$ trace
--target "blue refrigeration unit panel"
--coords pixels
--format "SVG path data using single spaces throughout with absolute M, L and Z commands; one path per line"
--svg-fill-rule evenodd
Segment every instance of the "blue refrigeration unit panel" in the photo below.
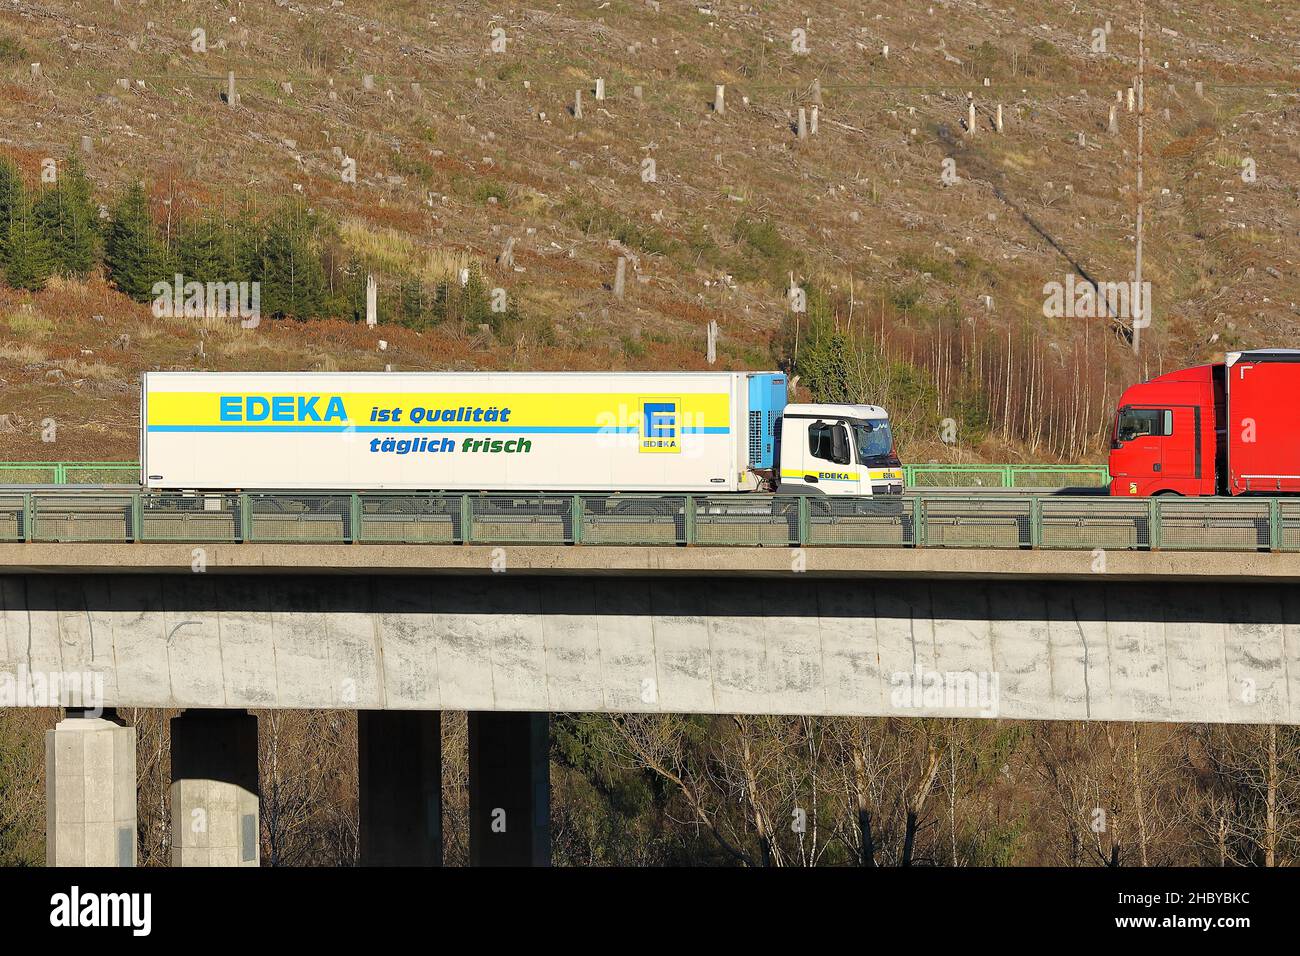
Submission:
M 755 469 L 771 469 L 774 464 L 774 453 L 778 426 L 787 400 L 787 376 L 783 373 L 756 373 L 749 376 L 749 420 L 748 425 L 749 465 Z

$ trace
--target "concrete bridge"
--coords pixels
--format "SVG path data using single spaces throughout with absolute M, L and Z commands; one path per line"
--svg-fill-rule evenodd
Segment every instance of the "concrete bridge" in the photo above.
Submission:
M 187 708 L 173 723 L 173 862 L 178 865 L 257 865 L 257 727 L 245 708 L 346 708 L 360 711 L 361 846 L 364 862 L 430 864 L 441 857 L 439 711 L 470 711 L 471 859 L 477 863 L 537 863 L 548 859 L 547 713 L 568 711 L 770 713 L 1300 723 L 1300 554 L 1114 552 L 1101 561 L 1088 552 L 934 550 L 520 546 L 65 544 L 0 544 L 0 694 L 56 674 L 101 680 L 105 706 Z M 135 850 L 134 730 L 74 709 L 94 702 L 68 700 L 70 714 L 47 738 L 48 858 L 54 864 L 130 864 Z

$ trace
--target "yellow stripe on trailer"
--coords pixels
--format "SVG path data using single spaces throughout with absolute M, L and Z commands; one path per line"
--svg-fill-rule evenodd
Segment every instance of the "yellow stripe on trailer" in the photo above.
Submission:
M 254 394 L 243 390 L 196 392 L 151 390 L 147 406 L 147 426 L 221 426 L 231 429 L 254 423 L 247 411 L 251 400 L 264 415 L 258 421 L 300 424 L 455 424 L 458 420 L 485 421 L 472 417 L 474 409 L 491 409 L 494 415 L 487 420 L 504 426 L 567 426 L 591 429 L 636 430 L 642 425 L 645 402 L 670 399 L 675 405 L 675 424 L 687 433 L 704 429 L 728 432 L 731 421 L 730 399 L 724 394 L 593 393 L 457 392 L 313 392 L 267 391 Z

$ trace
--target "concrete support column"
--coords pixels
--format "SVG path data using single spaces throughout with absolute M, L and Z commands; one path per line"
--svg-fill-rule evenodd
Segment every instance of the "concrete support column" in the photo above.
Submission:
M 441 798 L 441 740 L 440 713 L 435 711 L 358 711 L 359 805 L 359 853 L 362 866 L 440 866 L 442 861 Z
M 476 866 L 548 866 L 550 862 L 549 716 L 543 713 L 471 712 L 468 716 L 470 847 L 470 864 Z
M 136 864 L 137 822 L 136 791 L 135 728 L 120 726 L 110 710 L 101 717 L 87 717 L 83 711 L 68 710 L 66 718 L 46 733 L 46 801 L 47 809 L 46 858 L 48 866 L 130 867 Z
M 260 831 L 257 718 L 244 711 L 191 709 L 171 720 L 171 802 L 172 836 L 171 862 L 172 866 L 259 866 Z

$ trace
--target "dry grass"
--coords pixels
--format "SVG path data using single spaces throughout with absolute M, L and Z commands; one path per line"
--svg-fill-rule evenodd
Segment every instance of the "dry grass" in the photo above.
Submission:
M 119 383 L 124 380 L 120 370 L 102 361 L 87 362 L 73 359 L 57 362 L 56 366 L 61 369 L 70 377 L 76 379 L 85 379 L 101 383 Z
M 7 342 L 0 342 L 0 360 L 17 365 L 32 365 L 43 363 L 46 358 L 46 353 L 34 346 L 26 343 Z
M 20 339 L 40 341 L 48 338 L 54 329 L 54 323 L 44 315 L 33 311 L 24 311 L 20 310 L 9 315 L 5 320 L 5 324 L 12 333 Z
M 422 246 L 418 240 L 391 228 L 374 228 L 355 218 L 348 218 L 341 224 L 340 233 L 345 244 L 365 261 L 373 263 L 376 268 L 395 274 L 408 274 L 433 282 L 454 277 L 467 268 L 482 269 L 482 262 L 465 251 L 436 246 Z

